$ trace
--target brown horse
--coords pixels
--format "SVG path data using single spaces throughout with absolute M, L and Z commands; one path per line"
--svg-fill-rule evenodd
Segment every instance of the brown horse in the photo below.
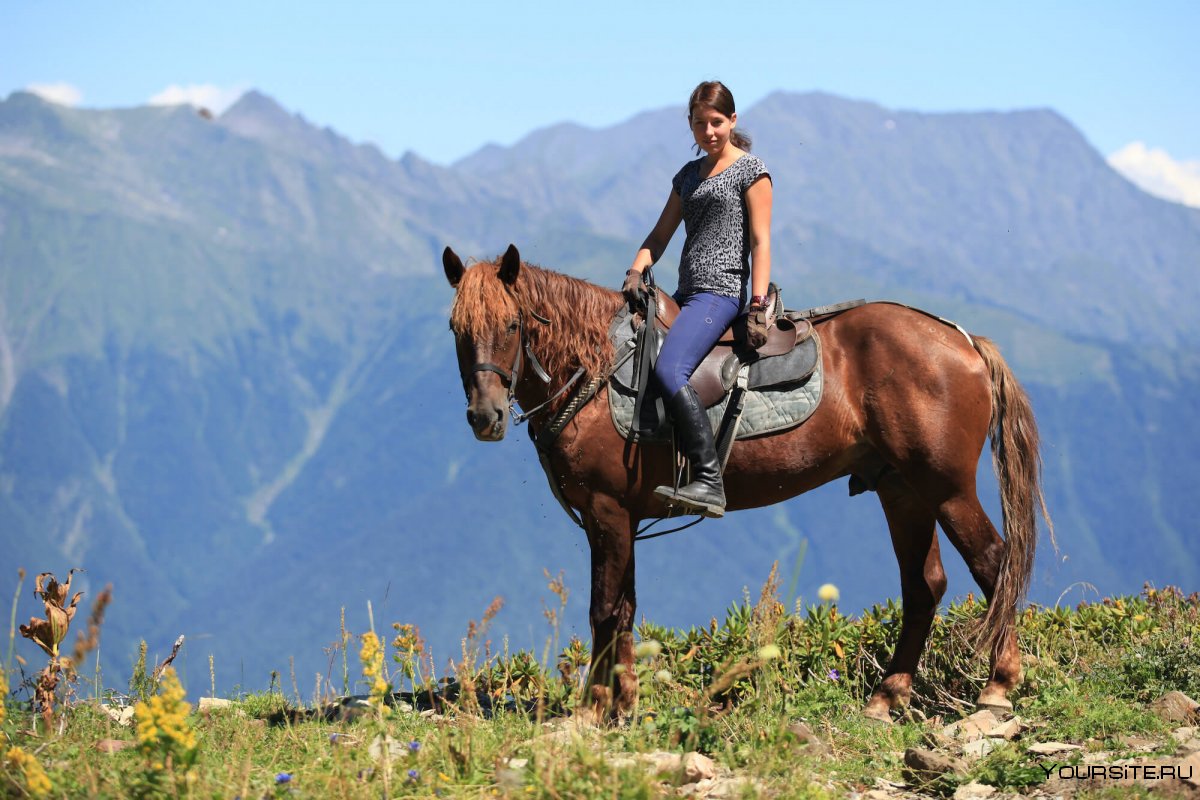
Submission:
M 1021 666 L 1015 630 L 1016 609 L 1027 588 L 1036 545 L 1036 506 L 1050 523 L 1041 491 L 1037 427 L 1026 395 L 992 342 L 965 334 L 920 312 L 895 304 L 868 304 L 818 322 L 825 374 L 824 395 L 814 415 L 798 428 L 735 443 L 724 477 L 729 510 L 774 504 L 844 476 L 880 476 L 876 489 L 887 519 L 902 578 L 903 619 L 898 645 L 883 679 L 863 711 L 870 716 L 890 720 L 890 711 L 910 701 L 914 673 L 946 584 L 935 527 L 939 522 L 989 601 L 981 630 L 991 657 L 991 673 L 977 704 L 1011 710 L 1007 695 L 1021 680 Z M 478 440 L 495 441 L 504 437 L 513 398 L 526 410 L 544 402 L 580 368 L 590 375 L 602 374 L 614 357 L 606 329 L 623 300 L 618 292 L 524 263 L 512 245 L 499 260 L 465 266 L 448 246 L 442 256 L 446 276 L 456 292 L 449 317 L 468 403 L 467 419 Z M 654 487 L 672 482 L 673 457 L 667 445 L 629 443 L 617 434 L 603 389 L 565 427 L 550 452 L 549 475 L 582 519 L 591 553 L 592 700 L 598 711 L 628 712 L 637 701 L 632 628 L 635 608 L 634 536 L 641 520 L 667 515 Z M 976 465 L 989 434 L 1001 493 L 1005 538 L 1001 539 L 976 497 Z M 530 366 L 535 359 L 546 367 L 549 383 Z M 534 436 L 547 417 L 529 420 Z

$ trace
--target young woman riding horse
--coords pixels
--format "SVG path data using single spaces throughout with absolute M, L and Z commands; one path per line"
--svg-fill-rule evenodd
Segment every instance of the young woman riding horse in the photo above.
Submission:
M 903 615 L 898 644 L 883 678 L 863 712 L 883 720 L 911 698 L 913 676 L 946 584 L 936 528 L 939 524 L 989 601 L 980 631 L 990 654 L 990 675 L 976 703 L 1011 709 L 1007 696 L 1022 679 L 1015 613 L 1028 585 L 1036 547 L 1038 507 L 1049 523 L 1041 490 L 1038 429 L 1025 392 L 994 345 L 899 304 L 873 303 L 813 321 L 820 338 L 824 388 L 820 404 L 805 423 L 779 433 L 736 441 L 728 458 L 723 487 L 708 482 L 687 492 L 707 508 L 747 509 L 776 503 L 851 474 L 875 483 L 900 569 Z M 604 378 L 615 357 L 607 327 L 625 299 L 622 294 L 524 262 L 511 244 L 502 258 L 466 266 L 448 246 L 443 253 L 443 270 L 456 291 L 450 314 L 470 425 L 479 440 L 503 439 L 512 405 L 542 410 L 529 417 L 530 432 L 537 443 L 570 398 L 561 391 L 577 373 L 600 388 L 556 434 L 543 465 L 559 497 L 579 514 L 590 545 L 592 656 L 589 691 L 596 711 L 629 712 L 638 701 L 632 630 L 636 606 L 634 541 L 641 520 L 664 516 L 671 499 L 655 489 L 671 482 L 675 464 L 670 444 L 624 440 L 612 423 Z M 735 169 L 748 155 L 717 172 L 716 165 L 729 155 L 710 105 L 701 102 L 699 143 L 711 145 L 713 162 L 684 166 L 656 232 L 674 231 L 701 174 L 711 183 Z M 1000 537 L 976 497 L 976 466 L 989 436 L 1002 500 L 1004 539 Z M 755 261 L 754 294 L 765 293 L 765 218 L 755 217 L 747 200 L 747 218 Z M 703 439 L 707 420 L 689 420 L 693 398 L 674 408 L 677 424 L 690 425 L 696 440 Z M 642 269 L 659 254 L 667 239 L 652 234 L 634 264 Z M 744 278 L 744 248 L 727 270 Z M 704 441 L 691 447 L 701 462 L 712 457 Z M 768 180 L 746 183 L 751 195 L 771 188 Z M 731 103 L 719 115 L 735 122 Z
M 737 316 L 745 300 L 746 282 L 753 272 L 747 338 L 754 348 L 766 341 L 766 298 L 770 277 L 770 221 L 773 185 L 763 162 L 749 153 L 750 138 L 736 129 L 737 115 L 732 94 L 719 80 L 699 84 L 689 98 L 688 117 L 697 149 L 706 155 L 684 165 L 672 180 L 672 190 L 658 221 L 635 256 L 622 290 L 632 308 L 639 300 L 643 271 L 659 259 L 682 221 L 686 232 L 675 299 L 681 309 L 662 345 L 654 373 L 692 469 L 693 481 L 677 490 L 668 485 L 656 489 L 674 505 L 715 518 L 724 515 L 725 501 L 720 464 L 715 450 L 713 432 L 697 393 L 688 381 L 697 366 Z

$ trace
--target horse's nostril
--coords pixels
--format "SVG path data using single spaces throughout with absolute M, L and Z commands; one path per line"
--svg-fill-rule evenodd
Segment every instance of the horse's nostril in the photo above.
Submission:
M 478 417 L 475 411 L 471 409 L 467 409 L 466 415 L 469 426 L 473 428 L 476 427 Z

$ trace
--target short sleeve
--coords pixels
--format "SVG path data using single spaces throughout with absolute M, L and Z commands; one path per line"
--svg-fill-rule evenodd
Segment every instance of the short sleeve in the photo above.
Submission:
M 746 158 L 746 165 L 741 176 L 742 182 L 742 191 L 744 192 L 756 181 L 761 177 L 765 176 L 768 180 L 773 180 L 765 165 L 761 159 L 756 156 L 751 155 Z
M 689 165 L 685 164 L 675 175 L 672 179 L 672 188 L 675 193 L 682 196 L 682 184 L 684 173 Z

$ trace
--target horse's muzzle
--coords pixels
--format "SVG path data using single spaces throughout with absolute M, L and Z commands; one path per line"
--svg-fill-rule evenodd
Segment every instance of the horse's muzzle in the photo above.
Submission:
M 466 413 L 468 423 L 477 439 L 483 441 L 498 441 L 504 438 L 507 420 L 503 409 L 495 406 L 486 405 L 481 407 L 469 407 Z

